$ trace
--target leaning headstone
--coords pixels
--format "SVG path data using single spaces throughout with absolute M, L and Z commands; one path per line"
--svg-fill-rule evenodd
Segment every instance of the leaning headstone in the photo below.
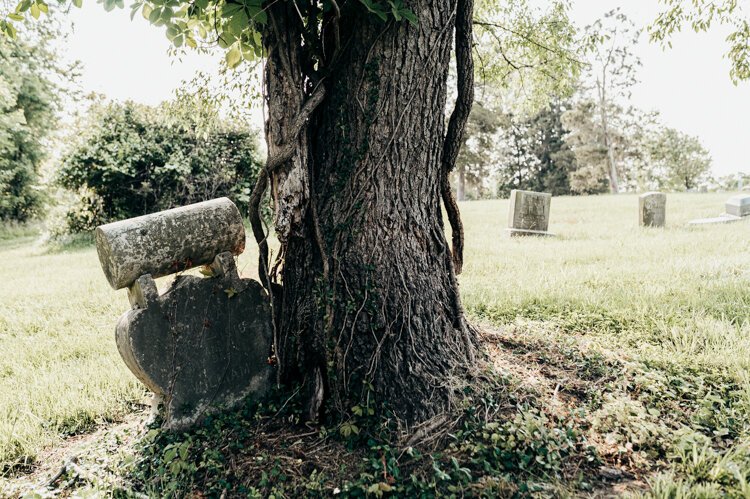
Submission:
M 123 360 L 138 379 L 164 401 L 164 425 L 169 428 L 186 428 L 217 409 L 232 407 L 248 397 L 262 397 L 273 384 L 273 368 L 268 365 L 272 347 L 271 313 L 268 297 L 259 282 L 239 277 L 234 257 L 244 250 L 245 234 L 239 211 L 229 199 L 223 198 L 97 227 L 97 248 L 104 273 L 114 289 L 127 288 L 132 309 L 122 316 L 116 328 L 116 342 Z M 185 270 L 202 264 L 205 278 L 179 274 L 165 294 L 159 295 L 153 278 Z
M 548 232 L 551 200 L 551 194 L 528 191 L 516 190 L 512 190 L 510 198 L 509 219 L 509 226 L 507 230 L 511 236 L 538 235 L 536 236 L 553 236 Z
M 739 195 L 731 198 L 726 202 L 725 208 L 727 214 L 733 215 L 737 217 L 744 217 L 750 215 L 750 195 Z
M 639 222 L 640 226 L 651 227 L 664 227 L 666 218 L 666 194 L 658 192 L 648 192 L 639 196 Z

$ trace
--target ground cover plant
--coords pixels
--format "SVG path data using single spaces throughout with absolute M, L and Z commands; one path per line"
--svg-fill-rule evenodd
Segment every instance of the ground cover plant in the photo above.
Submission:
M 17 228 L 5 230 L 0 238 L 0 269 L 6 277 L 0 285 L 4 308 L 0 314 L 0 453 L 3 475 L 2 494 L 12 495 L 44 485 L 69 461 L 52 488 L 78 494 L 91 489 L 140 491 L 153 495 L 196 493 L 295 497 L 302 491 L 311 496 L 346 495 L 551 495 L 613 493 L 651 494 L 660 497 L 745 495 L 750 471 L 748 444 L 750 389 L 747 373 L 750 344 L 750 257 L 745 250 L 750 239 L 746 223 L 687 229 L 686 220 L 719 212 L 727 194 L 670 194 L 666 230 L 637 228 L 637 199 L 633 195 L 553 198 L 550 230 L 558 234 L 556 239 L 511 239 L 504 237 L 508 201 L 469 202 L 461 205 L 466 225 L 466 264 L 459 283 L 467 314 L 480 329 L 494 371 L 477 374 L 491 379 L 491 391 L 466 392 L 457 420 L 448 426 L 440 444 L 416 441 L 409 445 L 376 430 L 383 420 L 372 421 L 367 407 L 352 408 L 352 418 L 329 426 L 304 426 L 298 402 L 285 397 L 214 418 L 190 433 L 172 434 L 144 430 L 140 419 L 146 394 L 118 358 L 112 332 L 117 317 L 127 308 L 127 297 L 108 289 L 91 246 L 53 249 L 41 244 L 33 233 Z M 253 254 L 242 255 L 239 263 L 246 274 L 254 273 Z

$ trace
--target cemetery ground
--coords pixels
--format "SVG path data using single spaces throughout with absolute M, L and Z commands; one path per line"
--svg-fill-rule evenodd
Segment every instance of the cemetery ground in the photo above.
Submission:
M 465 418 L 450 429 L 441 452 L 360 439 L 366 416 L 347 427 L 315 428 L 287 424 L 298 416 L 283 398 L 264 407 L 216 417 L 188 434 L 159 434 L 144 428 L 147 395 L 117 355 L 113 331 L 117 319 L 128 307 L 126 292 L 110 290 L 100 268 L 93 245 L 83 242 L 65 246 L 44 246 L 33 229 L 5 228 L 0 237 L 0 496 L 14 496 L 52 482 L 53 493 L 72 494 L 98 489 L 127 491 L 135 488 L 153 495 L 181 495 L 187 491 L 268 496 L 351 494 L 365 496 L 430 494 L 497 495 L 536 493 L 543 495 L 651 494 L 658 497 L 748 496 L 750 485 L 750 221 L 686 228 L 687 220 L 719 214 L 729 194 L 669 194 L 666 229 L 639 228 L 636 195 L 553 198 L 550 228 L 557 238 L 511 238 L 506 236 L 508 201 L 476 201 L 461 204 L 466 233 L 465 267 L 460 282 L 464 305 L 473 322 L 481 327 L 490 361 L 498 372 L 496 392 L 468 402 Z M 239 268 L 250 276 L 255 266 L 255 246 L 248 241 L 248 251 L 240 257 Z M 496 422 L 486 423 L 474 409 L 497 412 Z

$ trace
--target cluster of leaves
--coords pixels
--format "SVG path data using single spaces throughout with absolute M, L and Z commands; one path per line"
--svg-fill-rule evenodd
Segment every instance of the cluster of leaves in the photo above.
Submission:
M 694 0 L 690 1 L 680 0 L 659 0 L 664 5 L 664 9 L 649 28 L 650 39 L 666 46 L 672 47 L 671 39 L 675 32 L 680 32 L 685 24 L 697 32 L 708 31 L 714 24 L 730 26 L 731 31 L 727 38 L 729 46 L 727 57 L 731 63 L 730 76 L 735 84 L 750 78 L 750 20 L 743 8 L 742 2 L 735 0 Z
M 500 2 L 489 0 L 478 0 L 475 6 L 475 43 L 477 82 L 481 84 L 488 83 L 502 90 L 505 110 L 523 114 L 533 113 L 546 106 L 551 96 L 562 98 L 568 97 L 575 89 L 576 83 L 585 63 L 580 57 L 581 47 L 577 29 L 568 16 L 569 2 L 555 0 L 543 9 L 528 1 Z
M 86 119 L 78 127 L 79 138 L 63 159 L 57 178 L 60 185 L 78 193 L 79 204 L 67 214 L 67 229 L 72 232 L 87 231 L 99 224 L 227 195 L 244 211 L 261 164 L 257 157 L 255 136 L 245 124 L 228 122 L 219 118 L 217 110 L 197 97 L 184 96 L 155 108 L 133 104 L 93 104 Z
M 167 37 L 177 49 L 184 47 L 201 49 L 217 45 L 225 51 L 226 64 L 231 68 L 237 67 L 244 61 L 256 61 L 264 55 L 263 31 L 269 22 L 267 10 L 263 0 L 197 0 L 190 2 L 175 0 L 136 0 L 130 5 L 131 19 L 139 13 L 153 25 L 165 28 Z M 401 0 L 358 0 L 359 4 L 368 12 L 385 22 L 391 18 L 397 21 L 407 21 L 413 25 L 418 23 L 417 15 Z M 41 13 L 49 13 L 48 4 L 43 0 L 21 0 L 13 11 L 0 21 L 0 32 L 12 38 L 17 37 L 14 22 L 24 22 L 28 13 L 37 20 Z M 325 13 L 339 8 L 336 0 L 318 0 L 306 5 L 294 5 L 298 9 L 307 10 L 311 8 L 318 12 L 319 22 Z M 107 11 L 125 7 L 125 0 L 98 0 Z M 70 0 L 75 7 L 82 6 L 82 0 Z

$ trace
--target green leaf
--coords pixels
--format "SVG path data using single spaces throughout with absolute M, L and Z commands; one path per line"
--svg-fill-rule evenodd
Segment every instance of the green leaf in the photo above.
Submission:
M 72 0 L 74 6 L 78 8 L 81 8 L 82 6 L 82 0 Z
M 35 19 L 39 19 L 40 15 L 40 10 L 36 3 L 33 3 L 30 8 L 30 12 L 32 16 Z
M 226 61 L 227 65 L 231 68 L 235 68 L 241 63 L 242 59 L 242 55 L 239 47 L 235 44 L 226 54 Z
M 158 22 L 161 14 L 161 9 L 159 8 L 154 8 L 150 13 L 149 11 L 148 19 L 150 23 L 154 24 Z
M 8 18 L 9 18 L 16 21 L 22 21 L 25 19 L 24 17 L 20 15 L 15 13 L 10 13 L 12 14 L 8 14 Z
M 26 11 L 30 8 L 31 4 L 31 0 L 23 0 L 17 5 L 16 9 L 16 13 L 21 13 Z
M 410 9 L 406 8 L 408 9 L 403 9 L 399 11 L 402 17 L 407 20 L 410 24 L 416 27 L 419 23 L 418 18 L 414 12 Z
M 144 4 L 141 13 L 142 11 L 142 16 L 146 19 L 150 21 L 150 17 L 154 9 L 148 4 Z

